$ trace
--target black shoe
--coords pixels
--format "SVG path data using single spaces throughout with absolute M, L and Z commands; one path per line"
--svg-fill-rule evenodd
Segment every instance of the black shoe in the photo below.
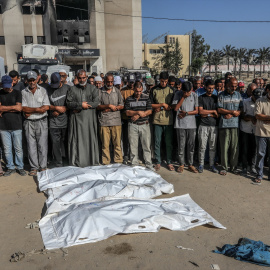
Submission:
M 19 169 L 18 172 L 18 174 L 22 176 L 26 176 L 27 174 L 25 170 L 23 169 Z
M 11 170 L 13 169 L 8 169 L 4 174 L 4 175 L 2 176 L 7 177 L 17 172 L 16 171 L 15 169 Z

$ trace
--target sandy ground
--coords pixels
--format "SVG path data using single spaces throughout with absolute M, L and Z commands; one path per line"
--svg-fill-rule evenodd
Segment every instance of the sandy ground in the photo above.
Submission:
M 225 177 L 211 173 L 205 170 L 204 174 L 193 174 L 187 171 L 180 175 L 162 168 L 159 174 L 175 186 L 175 193 L 166 197 L 171 197 L 189 193 L 193 199 L 210 214 L 227 228 L 227 230 L 218 229 L 208 226 L 203 226 L 184 232 L 175 232 L 163 230 L 157 233 L 152 233 L 128 235 L 118 235 L 97 243 L 84 245 L 68 248 L 68 256 L 63 256 L 63 252 L 33 255 L 15 263 L 8 262 L 14 252 L 28 252 L 34 249 L 43 249 L 43 244 L 39 229 L 25 229 L 26 224 L 39 219 L 44 211 L 45 195 L 38 192 L 36 184 L 32 177 L 21 177 L 16 175 L 6 178 L 0 178 L 0 233 L 1 237 L 0 254 L 0 269 L 49 269 L 133 269 L 211 269 L 211 264 L 218 264 L 221 270 L 226 269 L 264 269 L 264 267 L 238 261 L 222 255 L 212 253 L 212 250 L 227 243 L 236 244 L 239 238 L 246 237 L 270 244 L 269 226 L 270 222 L 269 208 L 270 200 L 270 182 L 264 180 L 261 186 L 253 186 L 249 178 L 229 174 Z M 194 251 L 176 249 L 178 245 L 194 249 Z

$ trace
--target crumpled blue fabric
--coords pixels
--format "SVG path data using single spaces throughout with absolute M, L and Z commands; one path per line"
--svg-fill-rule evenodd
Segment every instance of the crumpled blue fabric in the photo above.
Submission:
M 270 267 L 270 247 L 269 245 L 265 245 L 264 243 L 260 241 L 255 241 L 247 238 L 244 238 L 240 239 L 237 245 L 232 245 L 228 244 L 224 245 L 220 251 L 219 250 L 215 250 L 212 252 L 225 255 L 231 257 L 233 257 L 238 260 L 256 264 Z

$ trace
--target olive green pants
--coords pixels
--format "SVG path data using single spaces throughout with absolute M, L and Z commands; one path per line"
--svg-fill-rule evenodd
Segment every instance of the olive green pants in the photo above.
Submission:
M 238 144 L 238 128 L 222 128 L 220 129 L 219 130 L 220 150 L 221 165 L 223 169 L 224 170 L 228 171 L 228 164 L 230 164 L 230 167 L 231 171 L 237 169 L 239 151 Z

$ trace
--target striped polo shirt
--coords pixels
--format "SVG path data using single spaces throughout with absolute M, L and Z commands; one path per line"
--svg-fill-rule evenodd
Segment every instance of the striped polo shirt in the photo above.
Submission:
M 148 95 L 142 93 L 139 99 L 137 100 L 134 95 L 130 96 L 126 99 L 125 104 L 124 110 L 127 111 L 129 110 L 134 111 L 145 111 L 152 110 L 152 105 L 150 99 Z M 132 122 L 131 117 L 128 117 L 129 121 L 129 122 L 136 123 L 144 122 L 149 120 L 149 116 L 148 116 L 141 118 L 141 117 L 136 121 Z
M 43 88 L 38 85 L 37 84 L 37 88 L 34 94 L 30 91 L 28 87 L 27 87 L 23 90 L 22 91 L 22 105 L 23 107 L 38 108 L 44 106 L 50 106 L 50 102 L 48 96 L 47 91 Z M 42 114 L 36 113 L 30 114 L 32 115 L 26 119 L 33 120 L 37 120 L 42 118 L 48 115 L 46 110 L 46 112 Z
M 226 110 L 238 111 L 241 109 L 242 105 L 242 98 L 240 93 L 236 91 L 231 95 L 226 90 L 222 92 L 221 92 L 218 97 L 218 108 L 222 108 Z M 239 117 L 233 117 L 229 119 L 225 119 L 224 116 L 226 115 L 221 114 L 221 116 L 219 124 L 219 128 L 238 128 L 239 126 Z

